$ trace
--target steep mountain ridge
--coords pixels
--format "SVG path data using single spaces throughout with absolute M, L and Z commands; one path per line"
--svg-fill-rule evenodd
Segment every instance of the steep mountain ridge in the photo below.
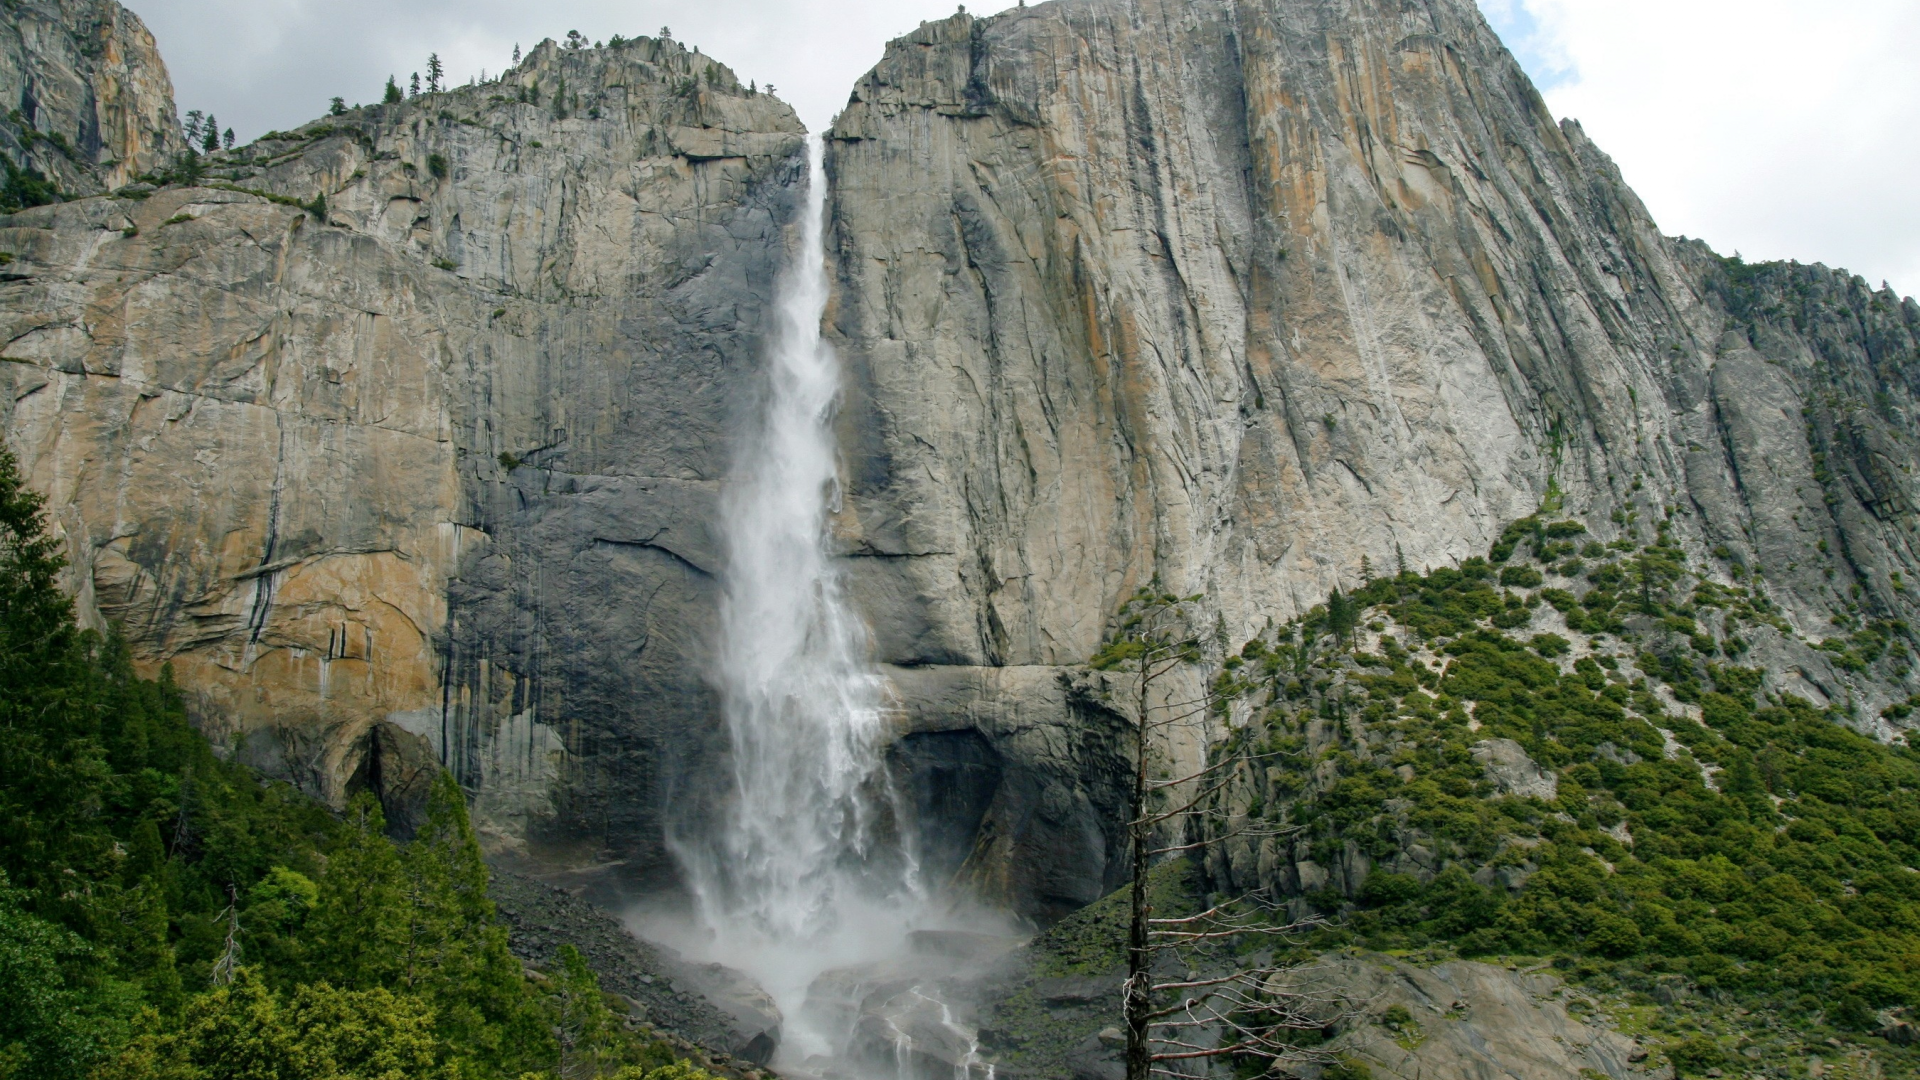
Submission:
M 0 245 L 11 257 L 0 292 L 5 429 L 66 536 L 72 585 L 90 623 L 120 625 L 144 668 L 171 663 L 200 724 L 249 760 L 336 804 L 357 785 L 381 789 L 393 820 L 407 822 L 436 762 L 477 793 L 476 820 L 495 848 L 514 852 L 546 825 L 547 855 L 587 866 L 637 855 L 636 877 L 663 858 L 661 812 L 677 779 L 720 749 L 701 672 L 714 595 L 710 505 L 726 465 L 729 415 L 751 394 L 764 309 L 784 253 L 801 126 L 784 102 L 748 91 L 726 68 L 674 42 L 639 39 L 608 50 L 568 50 L 546 41 L 500 81 L 349 112 L 224 153 L 168 164 L 161 188 L 146 184 L 0 219 Z
M 94 194 L 124 185 L 134 176 L 159 167 L 182 145 L 170 78 L 150 32 L 136 15 L 111 0 L 10 0 L 0 25 L 0 102 L 5 102 L 6 118 L 0 125 L 0 153 L 14 169 L 31 169 L 65 193 Z
M 1898 736 L 1913 673 L 1851 669 L 1817 644 L 1874 620 L 1911 622 L 1920 307 L 1825 267 L 1749 267 L 1664 235 L 1577 123 L 1557 123 L 1470 2 L 1058 0 L 983 18 L 956 14 L 893 42 L 829 133 L 834 294 L 828 328 L 848 367 L 839 427 L 846 467 L 836 535 L 901 712 L 895 767 L 928 797 L 909 807 L 949 876 L 1046 921 L 1104 894 L 1121 874 L 1118 721 L 1083 670 L 1119 600 L 1150 579 L 1206 594 L 1231 645 L 1371 574 L 1444 566 L 1487 551 L 1509 523 L 1555 498 L 1611 542 L 1672 517 L 1674 541 L 1721 583 L 1761 584 L 1782 621 L 1749 643 L 1772 688 L 1855 706 L 1852 722 L 1884 739 Z M 753 401 L 772 280 L 785 255 L 804 136 L 790 109 L 679 43 L 643 38 L 598 49 L 542 45 L 498 81 L 327 118 L 183 168 L 172 128 L 111 147 L 158 181 L 0 218 L 0 422 L 62 529 L 85 618 L 122 626 L 144 670 L 172 662 L 200 724 L 250 760 L 330 800 L 371 785 L 402 823 L 437 763 L 457 772 L 493 850 L 633 889 L 672 881 L 665 831 L 720 796 L 724 742 L 705 672 L 718 584 L 713 506 L 738 412 Z M 114 84 L 146 88 L 131 114 L 154 115 L 165 69 L 124 47 L 125 75 L 48 48 L 0 55 L 0 87 L 78 79 L 101 102 Z M 46 126 L 77 146 L 88 122 L 77 105 Z M 108 2 L 89 25 L 138 27 Z
M 830 131 L 837 297 L 829 319 L 848 360 L 848 501 L 839 522 L 861 602 L 904 686 L 972 686 L 962 707 L 917 691 L 905 695 L 916 726 L 989 730 L 1093 652 L 1119 602 L 1149 580 L 1208 597 L 1231 644 L 1373 575 L 1451 565 L 1487 550 L 1507 525 L 1550 500 L 1593 524 L 1601 542 L 1634 536 L 1675 512 L 1675 541 L 1725 583 L 1761 580 L 1785 627 L 1758 644 L 1773 688 L 1856 705 L 1856 723 L 1886 739 L 1895 733 L 1881 712 L 1912 692 L 1912 672 L 1845 673 L 1811 645 L 1875 616 L 1910 625 L 1914 614 L 1913 413 L 1920 307 L 1823 267 L 1749 268 L 1661 234 L 1612 164 L 1572 121 L 1558 124 L 1471 2 L 1055 2 L 978 18 L 958 13 L 893 42 Z M 983 836 L 1014 828 L 1026 801 L 986 811 Z M 975 880 L 996 888 L 1008 856 L 983 846 Z M 1093 823 L 1116 856 L 1119 831 L 1083 800 L 1075 823 Z M 1078 866 L 1110 874 L 1119 860 L 1086 856 Z M 981 672 L 1030 671 L 1017 685 Z M 1074 882 L 1083 898 L 1112 880 Z M 995 740 L 1010 761 L 1028 750 Z

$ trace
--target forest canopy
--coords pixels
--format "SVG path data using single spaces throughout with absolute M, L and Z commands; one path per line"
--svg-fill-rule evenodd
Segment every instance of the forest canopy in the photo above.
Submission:
M 218 755 L 191 724 L 169 668 L 141 679 L 121 638 L 78 628 L 72 603 L 58 588 L 63 562 L 36 495 L 25 488 L 12 455 L 0 450 L 0 978 L 9 1006 L 0 1010 L 0 1080 L 239 1080 L 435 1080 L 616 1075 L 625 1080 L 704 1080 L 706 1074 L 675 1060 L 667 1045 L 616 1020 L 579 953 L 563 948 L 557 970 L 529 979 L 487 895 L 488 873 L 468 820 L 464 795 L 448 773 L 434 782 L 425 822 L 409 843 L 390 840 L 379 802 L 362 792 L 340 816 L 299 792 Z

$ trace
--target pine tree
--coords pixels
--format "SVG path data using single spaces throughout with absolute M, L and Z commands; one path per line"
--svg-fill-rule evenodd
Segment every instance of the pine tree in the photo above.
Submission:
M 498 1061 L 518 1060 L 523 1067 L 532 1068 L 554 1049 L 550 1029 L 526 987 L 518 960 L 509 951 L 505 929 L 496 921 L 494 905 L 486 892 L 488 873 L 466 810 L 465 796 L 449 772 L 437 775 L 429 797 L 426 823 L 402 855 L 410 920 L 401 948 L 399 981 L 440 1005 L 440 1030 L 450 1043 L 474 1048 L 483 1058 Z
M 416 72 L 411 75 L 408 93 L 408 97 L 418 97 L 421 92 L 421 85 L 419 73 Z
M 234 130 L 229 128 L 222 133 L 222 144 L 224 149 L 230 150 L 234 147 L 236 140 Z
M 521 62 L 522 56 L 520 47 L 516 41 L 513 48 L 512 57 L 513 64 L 517 66 Z
M 403 101 L 403 94 L 394 76 L 390 75 L 385 87 L 383 98 L 383 104 L 395 104 Z
M 443 89 L 442 82 L 444 74 L 444 68 L 436 52 L 430 54 L 427 69 L 428 76 L 427 85 L 430 92 L 438 93 Z
M 570 944 L 558 949 L 559 969 L 551 975 L 549 998 L 563 1056 L 562 1075 L 604 1075 L 610 1066 L 618 1064 L 611 1055 L 619 1040 L 618 1022 L 605 1003 L 597 977 L 576 947 Z
M 183 125 L 183 132 L 186 141 L 190 146 L 197 145 L 200 137 L 202 125 L 206 114 L 200 110 L 192 110 L 187 113 Z
M 1348 641 L 1357 624 L 1359 611 L 1357 605 L 1336 586 L 1329 597 L 1326 616 L 1328 628 L 1336 637 L 1344 641 Z
M 347 111 L 343 97 L 339 96 L 335 96 L 331 98 L 329 108 L 329 115 L 336 116 L 344 115 Z
M 203 137 L 201 147 L 204 152 L 210 154 L 219 150 L 219 132 L 217 120 L 211 113 L 206 118 L 203 128 Z
M 110 840 L 85 820 L 104 792 L 96 692 L 87 663 L 87 642 L 75 627 L 73 605 L 57 585 L 64 563 L 59 542 L 48 535 L 40 496 L 27 489 L 11 454 L 0 449 L 0 866 L 20 885 L 59 894 L 71 891 L 60 879 L 68 872 L 84 873 L 107 862 Z
M 326 872 L 318 883 L 318 897 L 307 923 L 310 964 L 305 977 L 349 988 L 394 984 L 400 972 L 400 959 L 411 927 L 407 891 L 399 854 L 384 833 L 385 822 L 378 803 L 370 794 L 362 793 L 349 804 L 338 844 L 329 852 Z

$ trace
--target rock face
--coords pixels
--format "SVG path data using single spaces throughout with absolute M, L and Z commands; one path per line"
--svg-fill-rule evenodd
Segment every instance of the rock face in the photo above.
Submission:
M 1523 971 L 1468 960 L 1421 964 L 1373 953 L 1338 952 L 1319 955 L 1269 977 L 1267 991 L 1294 997 L 1302 1014 L 1324 1022 L 1318 1057 L 1310 1050 L 1279 1075 L 1320 1077 L 1330 1055 L 1366 1065 L 1376 1077 L 1565 1080 L 1600 1076 L 1615 1080 L 1671 1080 L 1675 1073 L 1658 1051 L 1612 1029 L 1606 1014 L 1620 1003 L 1596 999 L 1545 971 Z M 991 1064 L 996 1076 L 1083 1080 L 1125 1080 L 1122 997 L 1126 916 L 1123 897 L 1116 896 L 1069 919 L 983 973 L 956 978 L 949 997 L 975 1007 L 960 1010 L 966 1022 L 979 1024 L 974 1059 Z M 1215 958 L 1190 960 L 1207 979 L 1225 974 Z M 1160 974 L 1178 979 L 1186 967 L 1172 964 Z
M 1288 975 L 1289 988 L 1301 993 L 1342 996 L 1364 1010 L 1351 1025 L 1344 1048 L 1351 1057 L 1367 1062 L 1377 1077 L 1509 1077 L 1531 1080 L 1602 1076 L 1615 1080 L 1672 1080 L 1674 1070 L 1627 1037 L 1568 1009 L 1568 1003 L 1582 1003 L 1583 996 L 1549 974 L 1513 971 L 1484 963 L 1452 961 L 1425 968 L 1383 956 L 1329 955 Z M 1386 1017 L 1396 1007 L 1409 1015 L 1406 1021 Z
M 0 218 L 0 248 L 13 256 L 0 289 L 0 421 L 66 540 L 73 586 L 90 621 L 121 625 L 147 669 L 171 663 L 202 724 L 250 760 L 336 802 L 358 783 L 379 788 L 401 820 L 419 768 L 446 763 L 476 795 L 475 818 L 496 849 L 525 851 L 529 838 L 550 861 L 621 866 L 641 878 L 663 861 L 661 813 L 676 778 L 696 777 L 720 747 L 700 663 L 715 599 L 709 507 L 727 463 L 730 411 L 751 395 L 764 307 L 785 248 L 801 128 L 785 103 L 746 91 L 727 69 L 672 42 L 641 40 L 616 49 L 567 51 L 546 42 L 499 82 L 351 113 L 211 159 L 200 186 L 144 187 Z
M 1470 751 L 1474 760 L 1482 765 L 1487 779 L 1501 795 L 1525 798 L 1537 798 L 1550 801 L 1557 797 L 1558 779 L 1557 774 L 1538 766 L 1518 743 L 1509 738 L 1483 740 L 1474 744 Z
M 1912 619 L 1918 305 L 1821 267 L 1747 268 L 1661 234 L 1610 162 L 1573 122 L 1558 123 L 1470 2 L 1058 0 L 979 19 L 961 13 L 894 41 L 829 133 L 836 302 L 829 318 L 850 370 L 842 427 L 849 499 L 838 523 L 882 657 L 925 686 L 936 671 L 1029 670 L 1083 662 L 1123 598 L 1156 577 L 1178 592 L 1206 592 L 1233 644 L 1375 570 L 1435 567 L 1486 551 L 1503 526 L 1555 496 L 1614 540 L 1671 513 L 1689 550 L 1714 553 L 1726 575 L 1759 571 L 1800 633 L 1823 638 L 1849 606 Z M 1911 687 L 1830 684 L 1877 712 Z M 1111 817 L 1099 825 L 1116 867 L 1118 832 Z M 1063 799 L 1092 781 L 1054 774 Z
M 1502 527 L 1553 497 L 1614 540 L 1672 514 L 1682 544 L 1767 591 L 1802 637 L 1826 637 L 1835 614 L 1913 619 L 1920 307 L 1821 266 L 1748 267 L 1663 235 L 1576 123 L 1557 123 L 1468 0 L 1058 0 L 981 19 L 958 14 L 893 42 L 830 133 L 832 334 L 846 359 L 844 507 L 834 526 L 898 701 L 903 736 L 893 753 L 931 869 L 1045 921 L 1105 893 L 1121 876 L 1122 719 L 1083 670 L 1119 601 L 1150 580 L 1206 595 L 1231 643 L 1375 569 L 1432 567 L 1485 551 Z M 710 59 L 666 40 L 570 51 L 546 42 L 500 81 L 336 116 L 208 160 L 198 184 L 120 186 L 178 148 L 164 70 L 136 19 L 107 0 L 21 0 L 0 32 L 0 85 L 45 139 L 15 124 L 0 150 L 93 197 L 0 218 L 0 422 L 67 539 L 74 590 L 93 625 L 120 624 L 149 671 L 171 662 L 203 725 L 249 759 L 332 800 L 366 785 L 401 823 L 426 771 L 445 763 L 474 794 L 476 819 L 496 851 L 645 888 L 670 878 L 667 808 L 697 816 L 723 789 L 715 699 L 703 676 L 718 586 L 712 510 L 738 412 L 752 405 L 763 327 L 802 172 L 798 120 Z M 1859 705 L 1864 718 L 1913 691 L 1834 669 L 1798 640 L 1767 660 L 1778 687 Z
M 0 153 L 16 167 L 33 168 L 67 193 L 91 194 L 124 185 L 132 176 L 158 169 L 181 144 L 171 82 L 150 32 L 136 15 L 111 0 L 18 0 L 7 5 L 5 19 L 0 21 L 0 106 L 9 114 L 0 124 Z

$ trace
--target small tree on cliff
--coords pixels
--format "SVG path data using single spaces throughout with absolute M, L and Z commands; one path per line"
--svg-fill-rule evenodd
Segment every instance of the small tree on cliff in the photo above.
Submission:
M 1194 731 L 1204 743 L 1210 723 L 1222 712 L 1231 692 L 1229 679 L 1203 679 L 1208 657 L 1198 627 L 1207 625 L 1198 595 L 1178 598 L 1156 584 L 1137 592 L 1121 609 L 1114 634 L 1090 662 L 1093 668 L 1122 675 L 1134 729 L 1134 757 L 1128 821 L 1131 871 L 1126 981 L 1123 986 L 1127 1080 L 1204 1075 L 1208 1059 L 1231 1058 L 1239 1075 L 1277 1073 L 1286 1063 L 1333 1060 L 1329 1052 L 1302 1046 L 1345 1009 L 1343 1003 L 1293 990 L 1284 976 L 1285 968 L 1269 962 L 1195 974 L 1187 963 L 1173 964 L 1186 976 L 1156 981 L 1155 961 L 1164 955 L 1202 965 L 1201 952 L 1221 954 L 1220 946 L 1251 945 L 1232 954 L 1272 955 L 1270 947 L 1294 943 L 1315 921 L 1290 921 L 1266 897 L 1257 893 L 1228 899 L 1185 917 L 1157 917 L 1150 901 L 1150 873 L 1156 861 L 1238 838 L 1278 832 L 1262 820 L 1227 821 L 1217 808 L 1247 755 L 1220 755 L 1183 776 L 1164 768 L 1160 749 L 1178 729 Z M 1197 683 L 1202 688 L 1183 696 L 1179 686 Z

